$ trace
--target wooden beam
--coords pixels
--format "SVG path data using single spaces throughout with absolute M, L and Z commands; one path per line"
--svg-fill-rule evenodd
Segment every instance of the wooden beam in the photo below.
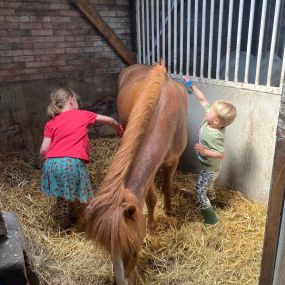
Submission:
M 271 285 L 273 281 L 274 271 L 279 237 L 282 214 L 282 210 L 284 201 L 285 177 L 285 86 L 283 86 L 283 92 L 281 96 L 281 102 L 277 130 L 275 151 L 271 181 L 271 186 L 268 205 L 267 218 L 264 241 L 263 252 L 259 285 Z
M 70 0 L 88 19 L 92 24 L 107 40 L 114 49 L 121 57 L 126 63 L 130 65 L 136 63 L 136 58 L 134 53 L 128 49 L 125 45 L 121 40 L 109 26 L 108 24 L 104 22 L 104 21 L 96 10 L 95 8 L 89 0 Z

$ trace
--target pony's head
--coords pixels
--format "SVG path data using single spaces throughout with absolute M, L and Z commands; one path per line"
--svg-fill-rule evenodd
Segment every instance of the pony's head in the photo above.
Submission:
M 145 220 L 140 203 L 136 196 L 122 186 L 114 191 L 102 193 L 100 190 L 93 200 L 91 200 L 85 210 L 85 214 L 87 227 L 87 236 L 102 245 L 111 255 L 115 255 L 120 252 L 124 258 L 125 257 L 139 250 L 146 233 L 145 226 Z

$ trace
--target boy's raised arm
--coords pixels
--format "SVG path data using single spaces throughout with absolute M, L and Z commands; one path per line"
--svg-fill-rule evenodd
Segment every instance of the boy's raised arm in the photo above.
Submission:
M 185 81 L 188 87 L 191 88 L 194 94 L 202 106 L 203 105 L 208 105 L 209 103 L 205 97 L 203 93 L 197 86 L 193 84 L 191 79 L 187 76 L 183 76 L 183 78 Z

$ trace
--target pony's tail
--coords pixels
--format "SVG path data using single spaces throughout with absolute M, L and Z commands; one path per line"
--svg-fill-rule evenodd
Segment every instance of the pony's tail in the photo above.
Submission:
M 101 245 L 113 256 L 120 254 L 124 257 L 129 256 L 140 249 L 141 245 L 146 233 L 145 224 L 145 219 L 140 205 L 135 195 L 128 191 L 124 190 L 119 190 L 113 197 L 113 202 L 110 198 L 103 195 L 96 196 L 89 204 L 85 210 L 87 227 L 87 236 Z

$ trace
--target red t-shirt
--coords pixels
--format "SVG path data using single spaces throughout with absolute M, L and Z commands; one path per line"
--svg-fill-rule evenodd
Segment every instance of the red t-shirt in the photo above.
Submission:
M 96 121 L 97 114 L 95 113 L 83 110 L 71 110 L 62 113 L 47 122 L 45 126 L 44 132 L 44 136 L 51 138 L 51 143 L 45 155 L 45 158 L 60 157 L 69 157 L 78 158 L 89 162 L 89 148 L 88 127 Z

